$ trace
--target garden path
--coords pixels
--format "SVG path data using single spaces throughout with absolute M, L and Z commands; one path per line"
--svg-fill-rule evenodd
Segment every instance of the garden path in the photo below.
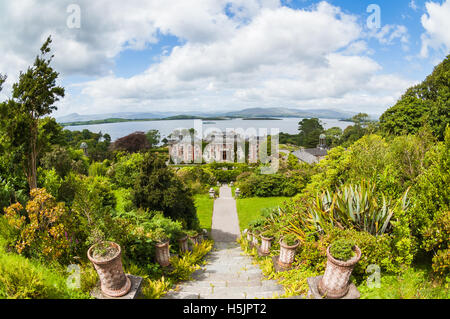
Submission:
M 240 235 L 240 231 L 235 199 L 232 197 L 231 188 L 224 184 L 220 189 L 220 197 L 215 200 L 212 221 L 211 235 L 215 242 L 213 249 L 207 256 L 207 265 L 193 274 L 193 281 L 183 283 L 166 295 L 164 299 L 244 299 L 271 298 L 284 294 L 284 289 L 273 280 L 265 280 L 260 268 L 252 263 L 251 257 L 242 255 L 242 251 L 236 240 Z

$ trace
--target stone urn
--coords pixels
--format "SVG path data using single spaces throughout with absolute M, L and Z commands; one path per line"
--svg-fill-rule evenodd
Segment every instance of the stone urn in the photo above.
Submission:
M 250 230 L 247 230 L 246 233 L 246 237 L 248 242 L 251 244 L 252 240 L 252 234 Z
M 197 234 L 194 236 L 189 235 L 189 238 L 193 245 L 196 245 L 200 243 L 199 234 Z
M 262 235 L 260 236 L 261 240 L 260 253 L 262 256 L 266 256 L 270 254 L 270 250 L 272 242 L 275 239 L 272 237 L 266 237 Z
M 186 235 L 183 237 L 178 239 L 180 250 L 181 252 L 185 252 L 189 251 L 188 242 L 188 236 Z
M 156 260 L 162 267 L 166 267 L 169 266 L 170 262 L 169 242 L 168 240 L 164 242 L 159 242 L 155 244 L 156 250 Z
M 283 268 L 290 268 L 294 260 L 295 254 L 295 252 L 297 248 L 300 244 L 301 243 L 297 240 L 296 244 L 295 244 L 291 246 L 288 245 L 283 242 L 283 238 L 280 241 L 280 255 L 278 261 L 279 266 Z
M 252 233 L 252 246 L 254 247 L 258 247 L 259 245 L 258 236 L 259 238 L 259 233 L 260 232 L 256 231 Z
M 88 258 L 93 264 L 99 276 L 101 290 L 104 295 L 111 297 L 120 297 L 126 295 L 130 291 L 131 285 L 131 280 L 124 274 L 121 258 L 121 247 L 117 243 L 111 242 L 105 242 L 112 248 L 114 248 L 115 252 L 111 257 L 105 258 L 98 258 L 93 256 L 93 252 L 95 245 L 91 246 L 87 252 Z
M 327 263 L 324 275 L 323 276 L 318 285 L 318 290 L 320 294 L 326 298 L 333 299 L 338 299 L 344 297 L 348 293 L 350 285 L 349 284 L 349 279 L 354 267 L 361 257 L 361 250 L 356 245 L 354 248 L 356 255 L 348 261 L 344 261 L 338 260 L 333 257 L 330 252 L 330 247 L 327 248 Z

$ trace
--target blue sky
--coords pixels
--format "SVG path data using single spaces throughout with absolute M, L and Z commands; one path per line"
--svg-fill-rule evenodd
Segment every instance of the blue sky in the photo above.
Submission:
M 249 107 L 288 107 L 300 109 L 328 108 L 379 114 L 394 104 L 406 88 L 423 80 L 450 51 L 450 0 L 360 1 L 338 0 L 321 1 L 285 0 L 185 0 L 150 1 L 130 0 L 125 3 L 99 0 L 94 3 L 86 0 L 72 1 L 31 1 L 4 2 L 0 4 L 0 48 L 4 55 L 0 62 L 0 73 L 8 73 L 8 84 L 0 98 L 8 98 L 8 88 L 17 78 L 18 73 L 30 64 L 46 36 L 53 35 L 54 67 L 61 73 L 60 82 L 66 89 L 66 98 L 58 104 L 57 117 L 72 113 L 89 114 L 125 111 L 172 112 L 240 110 Z M 380 8 L 380 28 L 368 28 L 367 21 L 373 12 L 366 9 L 373 3 Z M 67 21 L 71 17 L 80 22 L 79 26 L 70 27 Z M 77 4 L 78 11 L 69 11 L 69 4 Z

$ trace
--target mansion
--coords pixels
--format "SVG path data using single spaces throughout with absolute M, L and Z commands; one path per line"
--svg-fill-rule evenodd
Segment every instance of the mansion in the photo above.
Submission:
M 169 154 L 172 162 L 176 164 L 185 163 L 202 163 L 203 161 L 207 163 L 218 162 L 241 162 L 256 163 L 258 160 L 259 148 L 261 141 L 266 138 L 256 136 L 246 139 L 236 133 L 210 133 L 203 141 L 195 137 L 181 135 L 177 138 L 169 141 Z M 246 159 L 246 146 L 248 143 L 248 150 Z

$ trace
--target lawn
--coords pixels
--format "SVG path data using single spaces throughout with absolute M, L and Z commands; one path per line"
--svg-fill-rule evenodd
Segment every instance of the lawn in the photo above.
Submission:
M 257 197 L 251 198 L 245 198 L 237 199 L 237 208 L 239 220 L 240 227 L 241 231 L 247 228 L 248 224 L 253 220 L 259 217 L 262 209 L 267 208 L 271 208 L 276 207 L 283 203 L 286 200 L 290 198 L 286 197 L 269 197 L 265 198 Z
M 214 200 L 209 197 L 209 194 L 199 194 L 194 196 L 195 204 L 195 205 L 197 209 L 197 215 L 199 219 L 200 223 L 200 227 L 209 231 L 211 230 L 212 218 Z

